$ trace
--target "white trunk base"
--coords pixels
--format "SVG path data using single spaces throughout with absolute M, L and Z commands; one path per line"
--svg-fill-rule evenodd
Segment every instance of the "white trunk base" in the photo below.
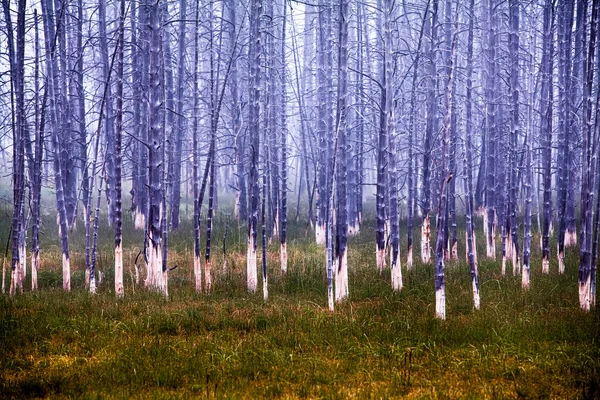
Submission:
M 488 233 L 488 219 L 487 212 L 483 207 L 478 209 L 478 214 L 482 217 L 484 236 L 487 237 Z M 473 225 L 473 231 L 475 231 L 475 227 Z
M 454 243 L 452 247 L 451 254 L 451 256 L 453 260 L 457 260 L 458 258 L 458 250 L 457 243 Z
M 96 283 L 95 276 L 90 276 L 89 281 L 89 290 L 91 294 L 95 294 L 96 292 Z
M 320 225 L 322 224 L 317 223 L 315 227 L 315 236 L 316 244 L 321 245 L 325 245 L 326 239 L 326 233 L 325 235 L 326 229 L 325 224 Z
M 27 268 L 26 245 L 26 241 L 21 238 L 20 237 L 19 250 L 19 266 L 21 269 L 20 281 L 19 284 L 22 290 L 23 281 L 26 279 L 27 273 Z
M 436 291 L 436 318 L 438 318 L 442 320 L 446 320 L 445 298 L 445 288 L 443 287 Z
M 18 278 L 18 269 L 12 270 L 12 267 L 11 270 L 11 276 L 10 281 L 9 294 L 11 297 L 15 295 L 16 289 L 17 284 L 16 281 Z
M 473 278 L 472 283 L 473 296 L 474 304 L 474 308 L 477 310 L 481 309 L 480 308 L 480 297 L 479 290 L 477 286 L 476 282 Z
M 211 265 L 210 260 L 206 260 L 205 263 L 204 267 L 205 277 L 205 292 L 206 294 L 210 294 L 212 287 L 211 269 Z
M 430 222 L 430 217 L 428 216 L 423 219 L 421 229 L 421 258 L 423 264 L 429 264 L 431 260 L 430 234 L 431 229 Z
M 145 221 L 145 217 L 143 213 L 137 210 L 136 209 L 134 216 L 134 223 L 135 229 L 140 230 L 144 230 L 146 225 Z
M 196 292 L 201 293 L 202 291 L 202 281 L 201 268 L 201 264 L 200 257 L 195 255 L 194 256 L 194 270 L 195 284 L 195 288 Z
M 577 244 L 577 235 L 576 231 L 569 232 L 568 229 L 565 233 L 564 245 L 565 247 L 569 247 L 576 246 Z
M 513 275 L 517 276 L 521 273 L 520 268 L 520 263 L 517 252 L 516 245 L 511 241 L 512 254 L 513 274 Z
M 530 267 L 524 265 L 522 269 L 522 289 L 524 290 L 528 290 L 530 286 Z
M 116 296 L 120 298 L 124 296 L 123 273 L 123 259 L 122 244 L 122 240 L 119 245 L 115 247 L 115 292 Z
M 272 240 L 272 238 L 278 238 L 279 236 L 279 216 L 277 211 L 276 214 L 274 218 L 274 224 L 272 232 L 272 237 L 269 239 Z
M 257 254 L 255 248 L 255 242 L 254 238 L 251 234 L 248 239 L 247 258 L 247 288 L 249 292 L 255 293 L 257 289 Z
M 579 283 L 579 296 L 580 308 L 585 311 L 590 311 L 591 301 L 590 302 L 591 286 L 591 272 L 587 279 L 583 284 Z
M 564 257 L 564 252 L 561 252 L 560 253 L 558 243 L 557 246 L 557 252 L 558 264 L 558 268 L 559 274 L 564 274 L 565 270 Z
M 407 257 L 407 270 L 412 270 L 413 264 L 413 250 L 412 246 L 408 248 Z
M 376 263 L 379 273 L 382 273 L 386 266 L 385 255 L 385 248 L 379 249 L 376 244 Z
M 350 236 L 354 236 L 359 234 L 360 230 L 360 226 L 358 222 L 359 221 L 353 221 L 355 222 L 349 224 L 348 229 L 348 235 Z
M 36 257 L 36 255 L 32 253 L 32 271 L 31 275 L 32 281 L 32 290 L 35 291 L 38 289 L 38 277 L 37 275 L 40 264 L 39 252 Z
M 71 287 L 70 284 L 70 261 L 68 257 L 63 253 L 62 261 L 63 273 L 63 289 L 68 292 L 69 292 Z
M 502 257 L 501 266 L 501 275 L 504 276 L 505 276 L 506 270 L 506 260 L 507 260 L 506 256 L 504 256 Z
M 495 231 L 494 227 L 492 227 L 491 238 L 491 240 L 489 234 L 486 234 L 486 254 L 488 259 L 493 259 L 494 261 L 496 257 L 495 242 Z
M 347 249 L 345 249 L 341 256 L 341 260 L 337 260 L 334 265 L 335 277 L 335 299 L 338 303 L 343 301 L 348 298 L 348 276 L 347 253 Z M 337 262 L 341 261 L 341 265 Z
M 281 270 L 283 274 L 287 274 L 287 258 L 288 260 L 287 251 L 287 243 L 281 243 L 280 252 L 280 256 Z
M 2 292 L 4 295 L 5 291 L 5 285 L 6 269 L 6 265 L 7 261 L 5 256 L 3 262 L 2 279 Z
M 166 284 L 166 272 L 162 272 L 162 244 L 154 245 L 150 239 L 149 244 L 149 252 L 147 268 L 147 277 L 145 282 L 145 286 L 163 293 L 166 297 L 168 294 Z
M 268 276 L 264 275 L 266 276 L 263 276 L 263 300 L 266 302 L 268 299 Z
M 168 297 L 168 270 L 163 272 L 162 271 L 161 286 L 161 291 L 165 297 Z
M 544 257 L 542 261 L 542 273 L 547 274 L 549 273 L 549 261 L 548 257 Z
M 400 252 L 398 252 L 398 256 L 395 261 L 395 264 L 393 261 L 393 250 L 390 255 L 391 261 L 390 259 L 391 273 L 391 283 L 393 291 L 400 291 L 403 287 L 401 267 Z

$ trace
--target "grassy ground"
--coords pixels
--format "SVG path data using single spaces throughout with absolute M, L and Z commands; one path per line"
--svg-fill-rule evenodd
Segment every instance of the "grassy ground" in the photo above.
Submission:
M 554 263 L 549 275 L 542 275 L 539 247 L 534 245 L 531 289 L 526 293 L 521 292 L 520 277 L 500 276 L 500 263 L 484 260 L 484 240 L 479 241 L 482 310 L 473 310 L 469 271 L 460 246 L 461 260 L 447 265 L 447 322 L 434 319 L 434 267 L 417 263 L 412 273 L 403 269 L 404 287 L 400 294 L 391 292 L 389 270 L 379 276 L 375 267 L 373 222 L 364 224 L 361 234 L 349 241 L 350 301 L 337 306 L 335 313 L 328 312 L 323 249 L 312 244 L 312 234 L 306 239 L 304 225 L 290 224 L 289 273 L 283 277 L 278 271 L 278 244 L 269 246 L 270 300 L 264 304 L 260 288 L 256 295 L 245 291 L 245 228 L 221 213 L 216 225 L 215 280 L 213 294 L 195 294 L 192 282 L 192 229 L 187 221 L 170 238 L 171 265 L 178 265 L 169 278 L 169 300 L 132 285 L 131 267 L 144 235 L 133 230 L 129 221 L 125 228 L 126 296 L 116 301 L 113 290 L 111 228 L 102 226 L 99 267 L 107 276 L 94 297 L 84 290 L 84 240 L 82 223 L 72 237 L 73 292 L 64 294 L 61 289 L 59 241 L 51 216 L 45 221 L 40 292 L 0 298 L 0 397 L 169 398 L 207 397 L 224 398 L 298 397 L 319 398 L 600 398 L 600 313 L 597 309 L 587 314 L 579 311 L 577 293 L 577 251 L 567 253 L 567 273 L 560 276 Z M 221 271 L 223 232 L 227 224 L 227 272 Z M 4 244 L 8 227 L 2 226 L 0 239 Z

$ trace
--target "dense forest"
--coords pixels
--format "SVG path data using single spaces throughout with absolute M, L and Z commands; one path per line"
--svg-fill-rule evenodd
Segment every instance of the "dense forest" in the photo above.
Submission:
M 446 319 L 445 263 L 465 257 L 470 269 L 474 309 L 480 306 L 478 259 L 501 259 L 501 274 L 522 275 L 522 290 L 529 290 L 532 269 L 548 274 L 554 257 L 559 272 L 578 269 L 579 306 L 586 311 L 595 306 L 600 212 L 600 0 L 402 0 L 308 0 L 170 0 L 0 0 L 0 169 L 11 217 L 4 269 L 10 272 L 8 293 L 15 296 L 26 287 L 37 291 L 37 277 L 44 254 L 40 239 L 44 209 L 57 219 L 62 265 L 62 287 L 71 290 L 70 236 L 84 228 L 86 286 L 91 293 L 97 290 L 98 223 L 105 218 L 114 232 L 114 294 L 124 297 L 123 223 L 130 220 L 144 234 L 136 262 L 136 283 L 168 296 L 169 272 L 177 267 L 192 269 L 196 292 L 211 293 L 215 269 L 227 268 L 212 262 L 218 246 L 213 227 L 217 212 L 235 198 L 232 212 L 247 236 L 245 270 L 249 293 L 262 288 L 265 301 L 268 297 L 267 244 L 279 242 L 278 268 L 284 277 L 288 270 L 288 221 L 300 222 L 323 250 L 329 308 L 349 297 L 348 237 L 359 234 L 373 237 L 373 272 L 389 269 L 393 291 L 403 290 L 402 271 L 434 265 L 436 317 Z M 194 257 L 176 267 L 169 259 L 169 235 L 179 230 L 190 197 Z M 564 262 L 567 249 L 579 252 L 578 264 Z M 367 217 L 376 220 L 373 232 L 361 230 Z M 476 254 L 476 240 L 485 243 L 486 254 Z M 541 259 L 531 259 L 532 246 L 540 246 Z

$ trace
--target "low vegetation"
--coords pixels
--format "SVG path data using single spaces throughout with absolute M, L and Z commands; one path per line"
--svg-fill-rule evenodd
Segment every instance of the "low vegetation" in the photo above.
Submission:
M 277 240 L 269 247 L 270 299 L 264 303 L 261 290 L 251 295 L 246 292 L 245 269 L 245 228 L 223 213 L 216 221 L 217 250 L 214 261 L 214 291 L 209 295 L 195 293 L 192 283 L 192 230 L 187 221 L 170 238 L 170 264 L 178 267 L 169 274 L 169 299 L 143 288 L 144 268 L 140 265 L 141 285 L 134 286 L 133 265 L 143 233 L 125 224 L 125 299 L 117 300 L 113 291 L 111 227 L 101 226 L 99 268 L 105 275 L 95 296 L 84 290 L 83 232 L 77 230 L 72 236 L 73 262 L 72 293 L 62 291 L 60 257 L 55 224 L 47 217 L 42 246 L 43 262 L 39 277 L 40 291 L 0 297 L 0 397 L 169 398 L 190 397 L 221 398 L 299 397 L 350 398 L 597 398 L 600 394 L 600 311 L 583 312 L 579 309 L 577 289 L 578 251 L 569 248 L 566 273 L 560 276 L 554 263 L 549 275 L 542 275 L 539 246 L 534 246 L 531 290 L 523 293 L 519 277 L 500 275 L 500 263 L 484 260 L 484 240 L 478 241 L 482 305 L 480 312 L 473 309 L 469 270 L 461 247 L 461 261 L 449 262 L 446 271 L 447 321 L 435 319 L 433 266 L 416 263 L 412 272 L 403 268 L 404 287 L 400 293 L 392 292 L 388 268 L 381 276 L 376 272 L 373 221 L 367 221 L 349 244 L 350 299 L 331 313 L 327 307 L 324 249 L 315 245 L 311 230 L 305 239 L 305 224 L 290 223 L 289 272 L 285 277 L 279 272 Z M 226 270 L 222 271 L 222 246 L 227 225 Z M 8 227 L 2 226 L 4 244 Z

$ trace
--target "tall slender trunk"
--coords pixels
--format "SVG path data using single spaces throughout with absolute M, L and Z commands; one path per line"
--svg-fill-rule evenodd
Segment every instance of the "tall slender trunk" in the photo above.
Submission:
M 445 274 L 444 253 L 446 242 L 444 231 L 447 227 L 448 219 L 448 183 L 453 177 L 453 172 L 448 170 L 447 155 L 450 138 L 451 123 L 452 117 L 452 104 L 454 100 L 452 96 L 452 86 L 455 72 L 453 62 L 456 43 L 456 35 L 452 41 L 451 48 L 450 63 L 445 91 L 444 105 L 446 110 L 443 126 L 442 137 L 442 145 L 440 157 L 441 178 L 436 233 L 435 287 L 436 295 L 436 317 L 443 320 L 446 318 Z
M 249 128 L 251 159 L 250 175 L 248 180 L 250 195 L 250 208 L 248 222 L 248 241 L 247 264 L 247 287 L 250 292 L 256 292 L 257 286 L 256 241 L 257 237 L 258 207 L 260 195 L 260 189 L 258 183 L 258 162 L 260 138 L 259 139 L 260 84 L 260 61 L 261 57 L 260 24 L 260 17 L 262 14 L 262 0 L 250 0 L 249 32 L 250 38 L 248 58 L 249 58 Z
M 285 0 L 282 2 L 283 12 L 283 19 L 281 41 L 281 62 L 280 66 L 281 92 L 280 96 L 281 108 L 281 163 L 280 172 L 281 170 L 281 195 L 280 218 L 280 259 L 281 269 L 283 273 L 287 273 L 287 153 L 287 133 L 288 135 L 286 114 L 287 96 L 286 97 L 287 87 L 286 42 L 287 18 L 287 3 Z
M 509 37 L 510 75 L 511 113 L 509 155 L 509 196 L 507 204 L 508 206 L 506 216 L 507 225 L 506 232 L 511 235 L 510 240 L 512 257 L 513 275 L 520 274 L 520 264 L 519 255 L 517 215 L 518 170 L 517 151 L 518 139 L 520 131 L 519 96 L 520 91 L 519 84 L 519 2 L 515 0 L 510 0 L 509 5 L 510 32 Z
M 544 187 L 543 198 L 543 227 L 542 250 L 542 273 L 549 273 L 549 244 L 550 228 L 552 217 L 552 179 L 551 175 L 552 151 L 552 129 L 553 97 L 553 63 L 554 43 L 553 39 L 554 25 L 554 7 L 551 0 L 547 0 L 544 9 L 544 39 L 543 48 L 542 67 L 541 102 L 540 100 L 542 116 L 540 137 L 542 138 L 542 163 Z
M 209 190 L 206 235 L 206 241 L 205 264 L 204 268 L 205 272 L 205 293 L 209 294 L 212 288 L 211 269 L 211 244 L 213 228 L 214 210 L 214 199 L 216 195 L 216 191 L 215 156 L 211 157 L 210 168 L 210 177 Z M 214 141 L 216 140 L 215 136 L 216 136 L 214 131 L 211 135 L 211 148 L 215 149 Z
M 180 0 L 179 5 L 180 20 L 179 22 L 178 55 L 177 88 L 177 116 L 173 160 L 173 180 L 171 196 L 171 218 L 170 223 L 171 229 L 177 229 L 179 225 L 180 219 L 181 186 L 182 152 L 183 141 L 185 136 L 185 122 L 184 107 L 185 87 L 184 83 L 186 74 L 185 58 L 186 48 L 186 34 L 187 4 L 187 0 Z
M 115 152 L 115 126 L 114 128 L 115 119 L 113 105 L 112 87 L 108 84 L 105 108 L 105 119 L 104 123 L 105 131 L 105 139 L 107 147 L 106 168 L 108 179 L 106 190 L 108 213 L 108 221 L 110 226 L 114 222 L 115 204 L 115 175 L 114 166 L 115 162 L 114 158 Z M 108 40 L 106 28 L 107 27 L 106 12 L 106 0 L 98 0 L 98 7 L 99 47 L 101 60 L 102 74 L 104 82 L 109 82 L 109 63 Z
M 529 288 L 530 282 L 530 258 L 531 240 L 532 236 L 531 231 L 531 214 L 533 198 L 533 194 L 532 190 L 533 178 L 531 152 L 529 144 L 526 137 L 524 144 L 526 155 L 525 191 L 525 204 L 524 227 L 523 259 L 522 278 L 522 287 L 525 291 Z
M 317 55 L 318 60 L 317 79 L 317 90 L 318 111 L 317 128 L 319 145 L 318 143 L 318 178 L 317 201 L 317 218 L 315 230 L 316 242 L 320 244 L 326 243 L 326 218 L 328 202 L 327 189 L 327 166 L 330 162 L 331 155 L 329 151 L 329 140 L 332 133 L 332 128 L 329 123 L 330 111 L 329 113 L 328 92 L 332 83 L 328 79 L 328 54 L 331 50 L 329 16 L 331 6 L 328 0 L 321 0 L 319 3 L 318 20 L 319 21 Z
M 233 110 L 232 115 L 232 127 L 235 143 L 236 168 L 237 180 L 236 207 L 235 210 L 239 221 L 246 221 L 248 217 L 247 195 L 246 184 L 246 149 L 245 143 L 246 131 L 242 128 L 241 117 L 243 111 L 239 101 L 238 84 L 238 68 L 236 52 L 237 52 L 237 39 L 238 31 L 242 28 L 238 26 L 237 11 L 237 1 L 231 0 L 228 2 L 229 12 L 229 42 L 233 56 L 231 70 L 230 92 Z
M 485 200 L 487 211 L 487 249 L 486 254 L 488 258 L 495 259 L 496 255 L 495 247 L 496 207 L 496 195 L 495 191 L 496 183 L 496 142 L 497 138 L 496 115 L 497 110 L 496 101 L 496 24 L 497 18 L 496 13 L 495 0 L 489 0 L 483 5 L 488 25 L 487 37 L 486 64 L 487 62 L 486 74 L 485 93 L 487 114 L 486 115 L 486 175 Z
M 473 146 L 472 135 L 473 131 L 472 116 L 473 100 L 472 102 L 473 82 L 472 78 L 473 72 L 474 18 L 475 0 L 470 0 L 469 15 L 467 54 L 466 89 L 466 127 L 465 132 L 464 171 L 463 178 L 465 182 L 465 189 L 467 197 L 465 206 L 467 259 L 470 267 L 474 305 L 476 309 L 480 309 L 480 300 L 478 272 L 474 222 L 474 212 L 473 183 L 472 172 L 473 168 L 472 153 Z
M 386 122 L 385 125 L 389 140 L 389 187 L 390 191 L 389 202 L 390 212 L 389 210 L 391 251 L 390 256 L 391 284 L 393 291 L 398 291 L 402 289 L 402 278 L 399 245 L 400 236 L 399 231 L 398 198 L 398 175 L 396 163 L 398 159 L 396 155 L 397 151 L 396 143 L 398 139 L 396 136 L 396 123 L 394 109 L 394 80 L 393 66 L 394 62 L 393 55 L 393 18 L 395 14 L 393 0 L 384 0 L 384 35 L 383 39 L 384 43 L 384 78 L 385 98 L 384 109 Z
M 574 111 L 570 99 L 573 90 L 572 63 L 571 57 L 572 47 L 572 32 L 575 1 L 569 0 L 559 3 L 558 8 L 559 15 L 558 36 L 559 73 L 558 78 L 559 100 L 559 143 L 557 164 L 558 170 L 557 179 L 558 193 L 557 197 L 558 223 L 557 255 L 559 266 L 559 273 L 563 273 L 565 268 L 564 259 L 564 252 L 567 236 L 567 225 L 568 213 L 567 206 L 569 202 L 571 179 L 571 163 L 572 127 L 573 119 L 572 115 Z
M 263 300 L 268 301 L 268 280 L 267 257 L 267 241 L 268 239 L 266 209 L 267 197 L 268 199 L 267 170 L 266 163 L 263 161 L 262 182 L 261 216 L 261 241 L 262 249 L 261 254 L 262 258 L 261 262 L 263 283 Z M 267 160 L 269 151 L 267 146 L 263 146 L 263 159 Z M 264 143 L 267 143 L 266 130 L 263 139 Z
M 580 262 L 578 278 L 579 282 L 579 297 L 581 310 L 589 311 L 591 307 L 591 258 L 593 213 L 592 206 L 593 191 L 594 161 L 592 153 L 595 143 L 592 128 L 592 95 L 594 72 L 594 53 L 600 4 L 600 0 L 593 0 L 592 7 L 592 15 L 590 23 L 589 46 L 587 53 L 584 57 L 583 108 L 583 144 L 582 167 L 581 203 L 580 242 Z M 583 37 L 587 40 L 587 13 L 584 8 L 584 18 Z M 583 47 L 585 50 L 585 41 Z
M 198 77 L 199 57 L 199 24 L 200 2 L 197 0 L 196 3 L 195 28 L 194 43 L 194 63 L 193 86 L 193 128 L 192 132 L 193 142 L 193 170 L 192 174 L 193 186 L 194 210 L 193 222 L 194 232 L 194 268 L 195 288 L 197 292 L 201 292 L 202 288 L 202 282 L 200 240 L 200 211 L 201 205 L 199 189 L 199 173 L 198 168 L 199 160 L 198 119 L 199 97 Z
M 338 303 L 348 298 L 348 260 L 347 255 L 348 219 L 347 172 L 347 107 L 348 85 L 348 38 L 349 0 L 339 0 L 339 17 L 338 80 L 336 127 L 337 147 L 337 154 L 336 199 L 337 203 L 336 212 L 336 237 L 335 258 L 337 266 L 335 272 L 335 298 Z
M 437 71 L 436 54 L 437 56 L 438 8 L 439 4 L 438 0 L 433 0 L 433 6 L 431 20 L 427 22 L 430 32 L 430 40 L 428 44 L 429 62 L 429 78 L 427 81 L 427 116 L 423 154 L 423 168 L 421 209 L 422 213 L 421 238 L 421 259 L 424 264 L 431 262 L 431 248 L 430 244 L 431 226 L 430 220 L 431 202 L 431 188 L 430 183 L 432 146 L 433 136 L 437 134 L 438 124 L 436 93 L 437 81 Z
M 39 35 L 37 10 L 34 10 L 35 53 L 34 74 L 35 100 L 35 124 L 34 128 L 35 134 L 35 153 L 33 167 L 33 179 L 31 191 L 32 203 L 32 232 L 31 236 L 32 256 L 32 290 L 38 290 L 37 273 L 40 267 L 40 249 L 39 245 L 41 197 L 42 177 L 43 135 L 45 127 L 45 108 L 48 92 L 45 88 L 42 103 L 42 110 L 39 109 L 39 93 L 40 89 L 39 84 Z
M 158 3 L 148 0 L 145 4 L 148 16 L 149 42 L 149 63 L 148 68 L 150 84 L 148 93 L 149 115 L 149 131 L 148 135 L 149 143 L 149 213 L 147 222 L 148 242 L 149 246 L 147 268 L 148 274 L 145 284 L 151 288 L 161 292 L 167 297 L 166 265 L 163 265 L 163 246 L 162 229 L 163 215 L 166 211 L 163 204 L 164 194 L 163 170 L 164 150 L 163 123 L 164 103 L 164 92 L 162 86 L 161 45 L 162 41 L 161 22 L 161 8 Z
M 413 264 L 413 220 L 415 208 L 415 203 L 416 194 L 414 188 L 416 181 L 414 174 L 417 169 L 413 159 L 413 149 L 416 130 L 416 116 L 417 94 L 418 75 L 420 63 L 421 49 L 428 13 L 430 3 L 428 2 L 423 16 L 423 20 L 421 25 L 416 53 L 413 65 L 410 102 L 409 126 L 408 139 L 408 161 L 407 184 L 408 188 L 407 203 L 407 269 L 411 271 Z
M 121 151 L 122 141 L 123 119 L 123 95 L 124 45 L 125 2 L 125 0 L 121 0 L 120 5 L 119 32 L 119 38 L 117 44 L 118 50 L 117 73 L 117 87 L 115 135 L 115 155 L 114 159 L 115 185 L 115 218 L 114 222 L 115 232 L 115 267 L 114 271 L 115 277 L 115 293 L 118 298 L 124 296 L 123 277 L 123 260 L 122 237 L 122 210 L 121 191 L 122 179 L 121 175 L 122 167 L 122 155 Z
M 446 235 L 447 248 L 446 253 L 446 258 L 458 259 L 457 241 L 456 204 L 456 179 L 451 179 L 448 183 L 448 197 L 449 231 Z M 445 75 L 449 77 L 450 71 L 450 66 L 457 61 L 451 59 L 451 47 L 453 26 L 452 21 L 452 0 L 446 0 L 445 7 L 444 24 L 445 36 L 444 40 L 445 48 Z M 448 162 L 449 172 L 456 176 L 457 169 L 456 165 L 457 129 L 457 124 L 456 107 L 454 102 L 450 103 L 451 111 Z M 452 98 L 455 98 L 457 87 L 456 80 L 454 80 L 450 89 Z

